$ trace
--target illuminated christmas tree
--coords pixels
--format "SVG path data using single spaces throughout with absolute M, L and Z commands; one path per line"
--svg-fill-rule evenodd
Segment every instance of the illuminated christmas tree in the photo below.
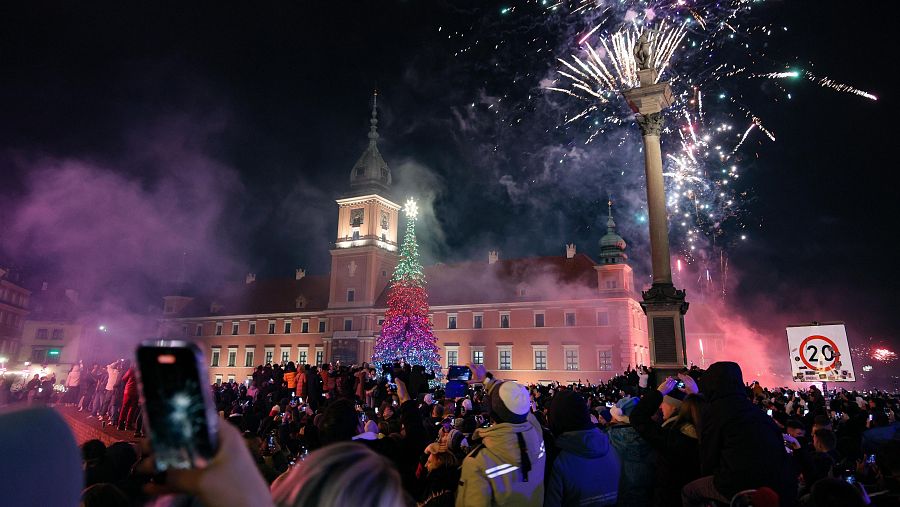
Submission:
M 409 199 L 404 208 L 407 219 L 407 227 L 400 251 L 400 259 L 392 277 L 387 309 L 382 329 L 374 348 L 373 362 L 379 367 L 401 361 L 414 365 L 421 365 L 426 372 L 440 372 L 438 349 L 429 316 L 428 297 L 424 287 L 425 279 L 420 261 L 415 232 L 415 226 L 417 215 L 417 207 L 414 199 Z

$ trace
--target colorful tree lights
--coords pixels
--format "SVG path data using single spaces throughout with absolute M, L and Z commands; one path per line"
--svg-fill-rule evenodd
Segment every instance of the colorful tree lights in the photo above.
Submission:
M 424 288 L 426 282 L 420 262 L 415 233 L 415 226 L 418 210 L 414 200 L 409 198 L 403 210 L 407 216 L 407 227 L 400 251 L 400 259 L 392 277 L 387 309 L 383 326 L 375 345 L 373 361 L 378 367 L 400 361 L 414 365 L 420 365 L 427 371 L 440 372 L 438 348 L 428 316 L 429 310 L 427 293 Z

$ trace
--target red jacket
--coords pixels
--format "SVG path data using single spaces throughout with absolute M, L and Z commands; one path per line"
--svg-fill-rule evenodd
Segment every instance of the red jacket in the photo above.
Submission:
M 134 369 L 134 367 L 130 367 L 122 378 L 122 382 L 124 382 L 124 397 L 127 398 L 138 397 L 137 378 Z

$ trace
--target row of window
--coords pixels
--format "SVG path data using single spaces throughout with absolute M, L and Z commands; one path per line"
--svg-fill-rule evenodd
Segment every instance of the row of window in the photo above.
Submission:
M 300 322 L 299 333 L 311 333 L 310 321 L 305 319 Z M 291 334 L 293 330 L 292 320 L 283 322 L 283 334 Z M 268 321 L 267 334 L 276 334 L 277 327 L 275 321 Z M 257 322 L 253 321 L 249 323 L 248 334 L 253 335 L 257 334 Z M 325 319 L 319 319 L 318 324 L 318 333 L 324 333 L 326 330 L 326 323 Z M 223 335 L 224 323 L 216 322 L 215 335 L 219 336 Z M 239 322 L 232 322 L 231 327 L 231 335 L 239 335 Z M 197 324 L 195 328 L 195 336 L 203 336 L 204 330 L 203 324 Z M 187 336 L 189 327 L 186 325 L 182 327 L 182 334 Z
M 0 326 L 6 327 L 10 327 L 14 329 L 19 329 L 22 323 L 22 319 L 20 315 L 11 312 L 7 312 L 0 310 Z
M 0 289 L 0 302 L 4 302 L 16 306 L 24 308 L 28 306 L 28 296 L 17 291 L 5 287 Z
M 62 328 L 56 328 L 52 329 L 52 333 L 46 328 L 38 328 L 35 332 L 35 339 L 40 340 L 45 340 L 49 339 L 56 340 L 62 340 L 64 337 L 64 333 Z
M 610 326 L 609 313 L 605 311 L 599 311 L 596 315 L 596 326 Z M 447 329 L 459 329 L 459 324 L 458 314 L 447 314 Z M 510 312 L 501 312 L 499 316 L 499 328 L 510 328 Z M 577 322 L 575 312 L 565 312 L 564 323 L 566 327 L 575 327 Z M 484 314 L 473 314 L 473 329 L 484 329 Z M 541 312 L 535 312 L 533 321 L 534 327 L 545 327 L 545 314 Z M 353 331 L 353 318 L 345 318 L 343 322 L 343 331 Z M 310 333 L 310 320 L 302 320 L 300 324 L 300 333 Z M 292 321 L 284 321 L 283 326 L 283 334 L 290 334 L 293 328 Z M 248 335 L 257 335 L 257 322 L 249 322 Z M 231 335 L 240 335 L 239 322 L 232 322 L 231 329 Z M 318 333 L 324 333 L 326 329 L 326 320 L 320 318 L 318 322 Z M 224 323 L 217 322 L 214 335 L 219 336 L 223 335 Z M 268 334 L 276 334 L 276 321 L 268 321 Z M 203 336 L 203 324 L 196 324 L 195 336 Z M 182 334 L 188 336 L 188 326 L 182 326 Z M 378 318 L 378 327 L 382 325 L 384 318 Z M 632 315 L 632 325 L 635 326 L 635 319 Z
M 608 312 L 604 311 L 598 311 L 596 321 L 598 326 L 608 326 L 610 322 Z M 501 312 L 499 316 L 499 328 L 510 328 L 510 312 Z M 545 327 L 545 316 L 544 312 L 534 312 L 533 323 L 534 327 Z M 564 323 L 566 327 L 572 327 L 576 326 L 576 313 L 567 311 L 564 317 Z M 448 314 L 447 319 L 447 329 L 458 329 L 459 320 L 457 314 Z M 473 314 L 473 329 L 480 329 L 484 327 L 484 321 L 483 314 Z
M 243 367 L 251 368 L 263 364 L 275 364 L 276 347 L 265 347 L 262 362 L 255 357 L 256 348 L 249 346 L 245 347 Z M 220 346 L 212 346 L 210 366 L 215 367 L 225 366 L 230 367 L 237 367 L 238 349 L 234 347 L 227 347 L 224 364 L 222 364 L 222 351 Z M 309 346 L 298 346 L 296 356 L 291 356 L 292 346 L 280 346 L 279 364 L 285 364 L 293 360 L 297 364 L 309 364 Z M 321 365 L 324 360 L 324 348 L 316 346 L 314 350 L 316 365 Z
M 572 346 L 564 345 L 564 369 L 570 371 L 577 371 L 583 368 L 580 363 L 580 351 L 578 346 Z M 547 346 L 532 346 L 532 365 L 534 370 L 548 370 Z M 512 370 L 512 345 L 507 345 L 498 345 L 497 366 L 498 370 Z M 598 350 L 597 371 L 613 371 L 612 350 Z M 460 360 L 458 348 L 447 347 L 445 351 L 447 366 L 458 365 Z M 484 364 L 484 347 L 473 347 L 471 351 L 471 363 L 476 364 Z
M 33 364 L 55 364 L 59 363 L 61 352 L 60 348 L 51 348 L 49 349 L 36 347 L 32 349 L 30 360 Z

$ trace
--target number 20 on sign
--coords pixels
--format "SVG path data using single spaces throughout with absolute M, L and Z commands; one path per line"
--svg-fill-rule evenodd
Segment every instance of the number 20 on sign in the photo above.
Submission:
M 787 328 L 788 341 L 793 381 L 801 382 L 851 382 L 855 380 L 845 328 L 843 324 L 827 324 L 829 325 L 793 326 Z

